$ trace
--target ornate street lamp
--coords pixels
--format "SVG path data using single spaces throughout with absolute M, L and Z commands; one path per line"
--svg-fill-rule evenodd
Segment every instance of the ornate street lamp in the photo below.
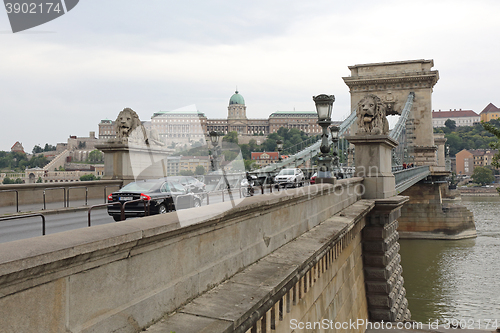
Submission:
M 325 179 L 320 182 L 328 182 L 333 183 L 334 179 L 332 178 L 331 167 L 331 163 L 332 159 L 329 155 L 330 149 L 328 142 L 328 127 L 331 123 L 331 115 L 333 107 L 333 103 L 335 99 L 334 95 L 321 94 L 317 96 L 312 96 L 315 103 L 318 116 L 318 123 L 322 128 L 322 134 L 321 136 L 322 140 L 320 148 L 321 155 L 318 158 L 318 174 L 317 179 Z
M 209 135 L 213 148 L 212 165 L 212 171 L 215 171 L 219 169 L 219 163 L 218 159 L 219 155 L 219 147 L 218 147 L 220 136 L 217 132 L 213 131 L 209 131 Z
M 338 176 L 341 170 L 339 162 L 338 149 L 339 135 L 340 127 L 335 125 L 330 127 L 331 137 L 332 138 L 333 160 L 332 159 L 333 164 L 334 172 L 336 172 Z
M 276 143 L 278 152 L 278 159 L 280 163 L 282 161 L 281 152 L 283 149 L 283 141 L 278 139 L 277 141 L 276 139 Z

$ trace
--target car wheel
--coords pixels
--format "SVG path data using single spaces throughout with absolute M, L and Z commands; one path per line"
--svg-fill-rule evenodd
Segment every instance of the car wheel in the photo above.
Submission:
M 193 203 L 193 207 L 201 207 L 201 201 L 199 199 L 195 199 Z
M 115 215 L 112 216 L 115 222 L 117 222 L 121 221 L 121 216 Z
M 166 204 L 160 204 L 158 208 L 158 214 L 163 214 L 167 213 L 167 209 L 165 205 Z

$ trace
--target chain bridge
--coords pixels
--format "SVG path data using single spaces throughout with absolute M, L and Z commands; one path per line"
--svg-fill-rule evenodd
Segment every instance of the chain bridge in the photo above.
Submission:
M 0 244 L 0 332 L 48 332 L 75 333 L 108 332 L 131 333 L 145 331 L 150 333 L 171 332 L 182 333 L 205 332 L 301 332 L 340 331 L 365 333 L 373 322 L 411 323 L 411 311 L 405 292 L 398 238 L 457 239 L 476 236 L 472 214 L 463 207 L 442 203 L 447 191 L 444 138 L 432 136 L 431 92 L 439 77 L 430 59 L 349 66 L 352 75 L 343 78 L 351 92 L 351 113 L 339 128 L 346 141 L 348 165 L 337 166 L 348 170 L 348 176 L 331 183 L 324 183 L 228 201 L 200 207 Z M 362 135 L 357 133 L 356 110 L 358 102 L 368 94 L 376 95 L 385 103 L 389 114 L 399 115 L 399 120 L 388 135 Z M 126 178 L 132 154 L 152 161 L 160 155 L 116 144 L 108 149 L 108 160 L 118 162 L 106 169 Z M 280 163 L 256 171 L 265 180 L 282 168 L 298 166 L 315 157 L 319 150 L 320 142 L 308 142 L 307 146 Z M 234 184 L 238 176 L 226 175 L 225 184 Z M 420 328 L 401 326 L 406 329 Z

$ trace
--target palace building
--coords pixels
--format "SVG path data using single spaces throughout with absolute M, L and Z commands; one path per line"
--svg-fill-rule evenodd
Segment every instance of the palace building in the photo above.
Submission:
M 227 118 L 215 119 L 208 119 L 204 113 L 197 110 L 196 106 L 192 105 L 172 111 L 160 111 L 153 114 L 150 122 L 143 122 L 158 133 L 160 139 L 168 145 L 173 143 L 182 144 L 199 142 L 203 144 L 208 131 L 214 131 L 225 134 L 235 131 L 241 136 L 266 135 L 277 132 L 280 127 L 295 128 L 308 134 L 315 135 L 321 133 L 321 128 L 317 123 L 317 113 L 313 111 L 277 111 L 273 113 L 266 119 L 255 119 L 247 118 L 247 107 L 242 95 L 237 91 L 229 99 Z M 114 121 L 104 120 L 99 125 L 99 137 L 109 139 L 113 128 Z

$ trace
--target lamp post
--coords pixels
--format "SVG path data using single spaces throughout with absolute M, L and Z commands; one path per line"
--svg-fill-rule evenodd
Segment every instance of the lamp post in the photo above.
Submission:
M 214 131 L 210 131 L 209 134 L 210 139 L 213 147 L 212 164 L 212 171 L 215 171 L 219 169 L 219 163 L 218 158 L 219 148 L 218 146 L 220 137 L 218 133 Z
M 278 161 L 280 162 L 282 161 L 281 152 L 283 149 L 283 141 L 279 139 L 275 141 L 277 142 L 276 143 L 278 152 Z
M 445 167 L 446 171 L 452 172 L 451 164 L 451 160 L 449 155 L 450 153 L 450 146 L 448 145 L 446 145 L 445 156 Z
M 321 136 L 322 140 L 320 148 L 321 155 L 318 158 L 318 174 L 317 179 L 321 179 L 320 182 L 327 182 L 333 183 L 334 181 L 331 171 L 331 164 L 332 160 L 329 155 L 330 149 L 328 142 L 328 127 L 331 123 L 331 116 L 333 105 L 335 99 L 334 95 L 321 94 L 317 96 L 312 96 L 315 103 L 318 116 L 318 123 L 322 128 L 322 134 Z
M 339 159 L 338 151 L 339 133 L 340 127 L 334 125 L 329 128 L 331 133 L 332 142 L 333 158 L 332 162 L 335 176 L 337 177 L 340 173 L 340 166 L 339 162 L 340 158 Z

